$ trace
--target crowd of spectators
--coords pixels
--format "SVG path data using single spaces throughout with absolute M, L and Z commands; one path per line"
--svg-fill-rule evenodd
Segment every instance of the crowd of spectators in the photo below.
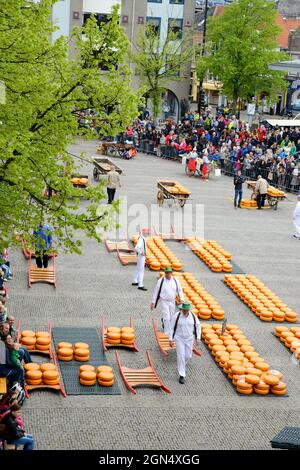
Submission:
M 189 157 L 191 152 L 201 158 L 217 162 L 225 174 L 233 176 L 239 171 L 248 179 L 257 179 L 257 175 L 261 175 L 273 186 L 295 192 L 299 192 L 300 182 L 300 132 L 298 127 L 282 127 L 268 128 L 264 125 L 259 125 L 256 129 L 250 128 L 247 122 L 239 120 L 234 114 L 228 114 L 221 110 L 217 110 L 215 114 L 208 107 L 205 112 L 200 115 L 194 111 L 187 114 L 177 123 L 170 119 L 164 121 L 160 120 L 156 123 L 148 116 L 135 121 L 132 126 L 127 128 L 125 133 L 117 136 L 119 142 L 130 143 L 132 142 L 139 151 L 167 158 L 172 158 L 180 160 L 184 156 Z
M 31 435 L 25 433 L 23 423 L 21 416 L 21 407 L 25 399 L 24 384 L 24 372 L 23 363 L 27 363 L 32 362 L 30 355 L 26 348 L 20 345 L 13 315 L 9 314 L 7 304 L 8 294 L 7 283 L 12 280 L 13 276 L 11 271 L 8 250 L 5 250 L 1 257 L 0 278 L 0 377 L 6 379 L 7 392 L 0 396 L 0 450 L 4 449 L 3 445 L 5 440 L 8 444 L 12 444 L 17 448 L 22 445 L 24 450 L 32 450 L 34 447 L 34 441 Z

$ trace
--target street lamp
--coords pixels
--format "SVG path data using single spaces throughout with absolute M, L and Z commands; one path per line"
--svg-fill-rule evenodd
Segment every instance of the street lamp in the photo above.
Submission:
M 202 43 L 201 56 L 203 57 L 204 55 L 206 39 L 206 26 L 207 22 L 208 6 L 208 0 L 205 0 L 204 20 L 203 21 L 203 36 Z M 198 104 L 198 112 L 200 115 L 202 106 L 203 90 L 203 81 L 202 76 L 199 82 Z

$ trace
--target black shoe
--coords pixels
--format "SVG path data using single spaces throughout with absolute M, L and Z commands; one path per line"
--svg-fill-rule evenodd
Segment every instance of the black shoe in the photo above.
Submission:
M 147 287 L 146 289 L 143 285 L 143 287 L 138 287 L 139 290 L 147 291 Z
M 179 379 L 179 383 L 181 384 L 185 384 L 185 378 L 182 376 L 180 376 Z
M 138 283 L 132 283 L 132 286 L 138 286 Z

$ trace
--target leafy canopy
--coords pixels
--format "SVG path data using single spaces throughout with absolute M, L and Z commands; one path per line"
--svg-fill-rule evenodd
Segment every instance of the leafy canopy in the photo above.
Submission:
M 278 37 L 281 31 L 275 21 L 278 14 L 273 1 L 263 0 L 236 0 L 231 4 L 225 7 L 224 12 L 221 16 L 209 18 L 207 30 L 207 43 L 204 56 L 199 59 L 197 69 L 199 78 L 203 77 L 205 71 L 209 69 L 222 83 L 224 92 L 228 97 L 236 102 L 238 98 L 248 100 L 262 92 L 267 92 L 271 98 L 274 98 L 277 92 L 286 88 L 286 83 L 281 72 L 268 70 L 268 65 L 273 62 L 286 59 L 286 54 L 278 51 Z
M 80 241 L 76 239 L 76 231 L 84 231 L 87 236 L 100 239 L 98 228 L 109 228 L 113 223 L 113 216 L 118 209 L 118 204 L 103 210 L 98 206 L 105 195 L 103 184 L 91 185 L 85 190 L 74 189 L 70 182 L 71 174 L 80 173 L 67 149 L 78 137 L 88 139 L 98 137 L 93 127 L 78 129 L 78 116 L 90 108 L 98 113 L 93 119 L 100 133 L 107 135 L 114 135 L 125 128 L 137 115 L 141 99 L 138 93 L 134 94 L 130 87 L 130 71 L 125 59 L 128 51 L 128 38 L 119 23 L 118 9 L 114 8 L 109 22 L 98 26 L 95 17 L 88 20 L 86 26 L 75 28 L 71 38 L 61 37 L 52 44 L 51 36 L 55 28 L 49 20 L 52 6 L 57 0 L 42 0 L 38 3 L 21 0 L 0 0 L 0 81 L 5 84 L 6 98 L 5 103 L 0 101 L 0 246 L 15 243 L 15 233 L 19 233 L 29 241 L 33 229 L 43 217 L 54 230 L 55 244 L 68 251 L 80 251 Z M 72 60 L 68 61 L 69 42 L 75 43 L 76 53 Z M 87 202 L 83 210 L 79 208 L 80 195 L 84 195 Z M 52 188 L 53 196 L 49 198 L 43 195 L 46 186 Z

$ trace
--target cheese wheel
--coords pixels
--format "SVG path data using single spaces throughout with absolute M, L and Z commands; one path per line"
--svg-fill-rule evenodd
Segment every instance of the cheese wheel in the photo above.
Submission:
M 226 348 L 229 353 L 236 352 L 240 351 L 240 348 L 238 346 L 232 345 L 228 345 Z
M 81 365 L 79 369 L 80 373 L 84 371 L 90 371 L 94 372 L 95 371 L 95 367 L 92 365 Z
M 80 377 L 80 381 L 79 379 L 81 385 L 88 386 L 92 386 L 96 384 L 96 380 L 92 381 L 87 381 L 81 378 Z
M 275 386 L 271 386 L 270 389 L 271 391 L 275 390 L 279 391 L 286 390 L 286 383 L 285 383 L 281 381 Z
M 85 357 L 89 355 L 89 350 L 86 348 L 78 348 L 74 351 L 74 355 L 78 356 L 79 357 Z
M 35 344 L 33 345 L 28 346 L 30 345 L 26 345 L 26 349 L 30 351 L 33 350 L 35 350 Z
M 280 381 L 279 377 L 275 376 L 271 375 L 273 374 L 267 373 L 269 374 L 264 374 L 263 377 L 264 382 L 269 385 L 274 386 L 278 385 Z
M 108 331 L 107 336 L 108 341 L 109 339 L 114 340 L 120 340 L 121 336 L 121 334 L 119 333 L 113 332 L 109 332 Z
M 246 373 L 249 374 L 261 377 L 262 373 L 263 372 L 259 369 L 252 367 L 250 367 L 246 369 Z
M 42 379 L 35 379 L 37 380 L 31 379 L 27 379 L 26 377 L 26 383 L 29 385 L 34 385 L 36 386 L 42 384 Z
M 121 330 L 122 336 L 123 334 L 124 333 L 134 334 L 134 328 L 130 327 L 122 327 Z
M 288 392 L 287 391 L 286 389 L 280 390 L 271 389 L 271 393 L 275 394 L 276 395 L 284 395 Z
M 37 332 L 36 333 L 36 337 L 39 338 L 39 337 L 50 338 L 50 336 L 49 332 L 43 331 L 39 331 Z
M 93 371 L 87 370 L 85 370 L 80 372 L 80 378 L 86 381 L 92 381 L 96 380 L 96 373 Z
M 59 378 L 59 374 L 58 371 L 52 370 L 45 370 L 42 375 L 43 379 L 50 380 L 55 380 Z
M 283 375 L 280 371 L 276 370 L 269 370 L 269 373 L 272 375 L 278 377 L 281 381 L 281 379 L 283 376 Z
M 127 332 L 122 333 L 124 332 L 122 332 L 121 338 L 127 341 L 134 341 L 135 335 L 133 333 Z
M 72 349 L 73 347 L 72 343 L 66 342 L 60 342 L 57 346 L 57 348 L 58 350 L 62 348 L 65 348 Z
M 230 352 L 230 359 L 234 359 L 243 360 L 245 359 L 243 353 L 239 351 L 232 351 L 234 352 Z
M 255 385 L 255 388 L 269 392 L 270 388 L 268 384 L 267 384 L 262 380 L 260 380 L 258 384 Z
M 245 380 L 246 382 L 251 384 L 254 385 L 259 383 L 260 379 L 260 377 L 256 375 L 252 374 L 246 374 Z
M 28 379 L 37 380 L 42 379 L 42 372 L 39 370 L 31 369 L 27 371 L 26 371 L 25 375 L 27 380 L 28 377 Z
M 128 346 L 132 346 L 134 344 L 134 340 L 127 341 L 127 340 L 122 339 L 121 344 L 128 345 Z
M 74 356 L 74 360 L 80 362 L 87 362 L 89 359 L 90 361 L 90 357 L 89 353 L 87 356 L 77 356 L 75 353 Z
M 282 336 L 280 335 L 284 332 L 287 332 L 288 331 L 288 327 L 283 326 L 279 326 L 275 328 L 275 335 L 278 336 Z
M 121 342 L 121 336 L 119 339 L 115 340 L 108 338 L 107 339 L 107 343 L 110 344 L 115 345 L 119 345 Z
M 58 351 L 58 355 L 62 357 L 66 356 L 67 357 L 71 356 L 72 354 L 73 356 L 73 350 L 69 348 L 60 348 Z
M 72 351 L 72 355 L 66 356 L 60 356 L 58 353 L 58 360 L 63 361 L 72 361 L 73 359 L 73 353 Z
M 243 379 L 239 379 L 237 382 L 237 386 L 239 389 L 250 390 L 252 391 L 253 389 L 252 385 L 248 382 L 247 382 Z
M 36 339 L 34 335 L 34 337 L 30 336 L 23 336 L 25 337 L 21 337 L 21 343 L 27 346 L 34 346 L 36 342 Z
M 269 370 L 270 368 L 269 364 L 262 362 L 258 363 L 255 363 L 255 368 L 262 370 L 264 372 Z
M 40 369 L 43 373 L 44 372 L 47 370 L 53 370 L 51 371 L 55 370 L 56 372 L 57 368 L 56 365 L 52 363 L 43 363 L 40 365 Z
M 97 376 L 99 381 L 104 382 L 108 382 L 114 379 L 114 374 L 112 372 L 100 371 Z
M 244 394 L 245 395 L 249 395 L 253 393 L 253 387 L 250 388 L 252 389 L 247 389 L 241 388 L 237 386 L 237 389 L 238 393 Z
M 100 386 L 111 387 L 114 383 L 114 378 L 113 380 L 104 382 L 103 380 L 103 382 L 99 380 L 98 381 L 98 382 Z
M 106 365 L 102 365 L 97 367 L 97 374 L 101 373 L 99 372 L 104 372 L 113 373 L 113 368 L 110 366 Z
M 235 365 L 231 367 L 231 370 L 233 374 L 240 375 L 244 374 L 246 370 L 246 368 L 240 365 Z
M 49 351 L 50 347 L 50 343 L 49 345 L 43 345 L 36 343 L 35 347 L 37 350 L 44 351 Z
M 269 390 L 265 389 L 257 388 L 257 386 L 254 386 L 253 389 L 254 393 L 261 395 L 265 395 L 269 394 Z
M 240 349 L 243 353 L 250 352 L 254 352 L 254 347 L 252 346 L 246 345 L 242 345 L 240 348 Z
M 46 385 L 52 386 L 60 384 L 59 383 L 59 377 L 56 379 L 51 380 L 47 379 L 44 379 L 43 377 L 43 383 Z
M 34 339 L 36 335 L 34 331 L 30 330 L 24 330 L 23 332 L 22 330 L 21 337 L 34 337 Z
M 121 332 L 121 328 L 119 327 L 111 326 L 113 327 L 108 327 L 107 330 L 107 332 L 120 334 Z
M 78 342 L 74 344 L 74 349 L 89 349 L 89 345 L 86 343 Z
M 25 371 L 34 370 L 40 370 L 40 365 L 36 363 L 25 363 L 23 367 Z

